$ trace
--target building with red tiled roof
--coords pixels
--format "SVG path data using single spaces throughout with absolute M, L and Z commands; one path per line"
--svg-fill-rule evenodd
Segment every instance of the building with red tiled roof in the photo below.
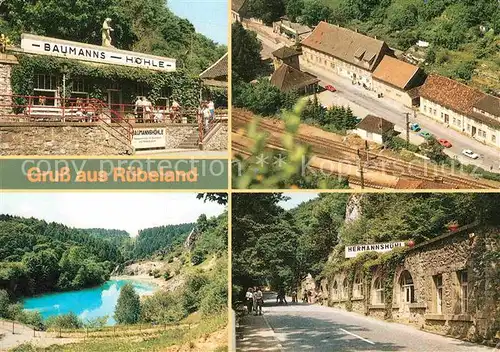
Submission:
M 373 89 L 375 92 L 383 94 L 383 96 L 400 102 L 409 107 L 413 106 L 416 102 L 412 95 L 407 92 L 421 85 L 425 80 L 425 74 L 423 70 L 416 66 L 386 55 L 382 60 L 373 73 Z
M 303 54 L 301 58 L 301 65 L 317 67 L 341 76 L 347 77 L 357 84 L 365 86 L 370 89 L 372 88 L 372 73 L 382 59 L 386 54 L 393 55 L 393 51 L 388 46 L 385 42 L 339 26 L 329 24 L 326 22 L 320 22 L 309 36 L 301 42 Z
M 500 147 L 500 99 L 487 94 L 452 79 L 437 75 L 430 75 L 425 82 L 419 89 L 420 101 L 420 111 L 424 114 L 432 118 L 474 138 L 488 144 Z

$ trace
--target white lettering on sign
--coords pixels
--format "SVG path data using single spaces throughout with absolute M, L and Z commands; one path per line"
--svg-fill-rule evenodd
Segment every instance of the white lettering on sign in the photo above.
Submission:
M 345 247 L 345 258 L 352 258 L 356 257 L 360 253 L 369 251 L 382 252 L 387 252 L 392 250 L 398 247 L 404 247 L 406 242 L 392 242 L 390 243 L 367 244 L 361 245 L 354 245 Z
M 132 146 L 136 149 L 166 148 L 166 128 L 135 128 L 133 136 Z
M 115 65 L 121 65 L 163 71 L 171 72 L 176 70 L 176 60 L 174 59 L 126 51 L 110 47 L 105 47 L 56 39 L 28 34 L 22 34 L 21 39 L 21 47 L 24 52 L 45 55 L 62 57 L 79 60 Z

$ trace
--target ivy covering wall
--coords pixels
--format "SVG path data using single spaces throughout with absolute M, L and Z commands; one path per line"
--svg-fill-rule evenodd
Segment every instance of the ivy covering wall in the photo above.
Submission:
M 47 74 L 62 75 L 63 70 L 66 74 L 66 98 L 71 95 L 74 80 L 84 78 L 88 84 L 90 97 L 104 100 L 107 96 L 107 91 L 110 82 L 116 82 L 120 87 L 125 101 L 134 101 L 136 96 L 141 94 L 136 92 L 137 83 L 144 85 L 147 98 L 154 103 L 161 97 L 161 92 L 165 87 L 169 92 L 170 98 L 176 100 L 184 107 L 196 107 L 199 103 L 201 84 L 199 78 L 191 76 L 182 69 L 175 72 L 160 72 L 124 66 L 90 64 L 74 60 L 44 56 L 36 56 L 17 54 L 19 64 L 14 66 L 12 71 L 11 82 L 13 94 L 26 95 L 33 95 L 36 74 Z

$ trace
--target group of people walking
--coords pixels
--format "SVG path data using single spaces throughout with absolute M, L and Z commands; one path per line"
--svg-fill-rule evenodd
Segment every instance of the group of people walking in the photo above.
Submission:
M 262 315 L 263 298 L 263 294 L 261 288 L 259 287 L 249 287 L 246 293 L 246 302 L 247 310 L 248 314 L 254 313 L 254 315 Z

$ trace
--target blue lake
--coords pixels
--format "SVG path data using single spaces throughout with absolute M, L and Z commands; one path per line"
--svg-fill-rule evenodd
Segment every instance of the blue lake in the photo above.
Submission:
M 82 320 L 99 317 L 108 316 L 108 325 L 113 325 L 116 323 L 113 317 L 116 304 L 119 296 L 120 290 L 126 283 L 131 283 L 136 291 L 139 295 L 153 293 L 157 288 L 155 285 L 132 280 L 109 280 L 100 286 L 88 289 L 59 293 L 49 294 L 28 298 L 23 301 L 23 307 L 27 310 L 38 310 L 42 315 L 44 319 L 54 315 L 65 314 L 72 312 L 79 316 Z

